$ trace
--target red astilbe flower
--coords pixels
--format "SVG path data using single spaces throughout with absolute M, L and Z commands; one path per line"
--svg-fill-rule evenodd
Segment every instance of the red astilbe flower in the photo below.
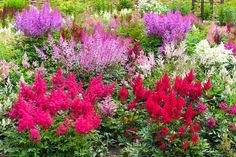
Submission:
M 192 141 L 195 145 L 197 142 L 199 137 L 198 134 L 194 133 L 193 138 L 192 136 Z
M 37 129 L 31 129 L 30 132 L 29 136 L 32 140 L 33 138 L 33 142 L 39 142 L 41 140 L 40 131 Z
M 55 116 L 62 116 L 62 114 L 58 114 L 58 112 L 64 112 L 63 116 L 67 117 L 65 121 L 59 124 L 55 134 L 59 135 L 63 135 L 67 133 L 73 125 L 78 134 L 85 134 L 92 130 L 97 128 L 101 123 L 100 116 L 95 110 L 95 105 L 97 101 L 101 101 L 106 97 L 112 95 L 113 90 L 115 86 L 115 82 L 109 85 L 104 84 L 101 76 L 95 77 L 89 82 L 87 90 L 84 91 L 82 82 L 77 82 L 73 73 L 69 74 L 66 78 L 62 75 L 61 69 L 58 69 L 58 73 L 51 77 L 53 84 L 51 88 L 48 87 L 45 80 L 41 76 L 38 72 L 36 75 L 34 83 L 32 86 L 28 86 L 21 82 L 21 88 L 19 92 L 18 100 L 13 106 L 9 114 L 10 118 L 18 121 L 17 131 L 21 132 L 24 131 L 30 131 L 29 137 L 35 142 L 40 141 L 40 129 L 50 129 L 51 125 L 55 122 L 54 119 Z
M 210 89 L 211 87 L 211 82 L 209 78 L 208 80 L 205 84 L 204 82 L 204 90 L 206 90 L 206 91 Z
M 69 131 L 70 127 L 70 121 L 69 117 L 67 118 L 66 119 L 66 120 L 58 126 L 57 130 L 56 131 L 56 135 L 60 136 L 58 135 L 64 135 Z
M 187 141 L 185 141 L 183 145 L 184 149 L 187 149 L 189 145 L 189 142 Z
M 207 108 L 207 106 L 202 104 L 200 100 L 203 95 L 203 90 L 210 90 L 210 81 L 209 79 L 205 85 L 199 81 L 194 81 L 195 78 L 193 69 L 183 78 L 178 77 L 180 76 L 176 76 L 173 85 L 171 82 L 167 72 L 161 79 L 157 81 L 155 89 L 150 89 L 144 86 L 143 79 L 139 76 L 135 79 L 132 85 L 133 93 L 135 97 L 128 106 L 129 110 L 135 108 L 137 111 L 139 107 L 136 106 L 140 105 L 140 110 L 143 103 L 145 109 L 148 114 L 148 126 L 152 123 L 157 126 L 156 130 L 152 133 L 156 135 L 155 138 L 158 143 L 158 145 L 164 147 L 163 141 L 169 141 L 173 142 L 173 140 L 178 138 L 182 140 L 182 137 L 189 136 L 188 138 L 191 139 L 192 138 L 193 143 L 197 143 L 198 139 L 198 134 L 201 130 L 201 123 L 199 120 L 195 120 L 199 117 L 204 117 L 204 112 Z M 188 141 L 182 143 L 185 144 L 185 149 L 189 148 L 188 147 Z M 167 136 L 170 133 L 172 133 L 171 137 Z M 169 126 L 177 127 L 175 129 Z
M 123 83 L 122 87 L 119 92 L 120 97 L 120 101 L 123 102 L 125 102 L 128 97 L 129 97 L 129 93 L 124 84 Z

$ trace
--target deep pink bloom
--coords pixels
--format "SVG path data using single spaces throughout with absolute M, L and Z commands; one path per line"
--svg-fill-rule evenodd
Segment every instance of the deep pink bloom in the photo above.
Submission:
M 223 102 L 219 104 L 219 106 L 222 110 L 227 111 L 228 109 L 228 107 L 226 103 L 224 102 Z
M 200 104 L 196 107 L 196 109 L 199 113 L 203 113 L 208 107 L 202 103 L 198 103 Z
M 185 133 L 186 130 L 184 126 L 180 126 L 178 129 L 178 136 L 182 136 L 186 134 Z
M 33 141 L 34 142 L 38 142 L 42 139 L 41 138 L 39 130 L 34 128 L 35 129 L 31 129 L 30 132 L 29 136 Z
M 235 129 L 235 124 L 234 123 L 230 123 L 229 125 L 229 129 L 230 131 L 234 131 Z
M 162 141 L 160 146 L 161 150 L 163 150 L 164 151 L 166 147 L 165 143 Z
M 189 145 L 189 142 L 186 140 L 183 145 L 184 149 L 187 149 Z
M 192 136 L 192 141 L 195 145 L 197 142 L 199 137 L 197 133 L 194 133 L 193 138 Z
M 123 102 L 125 102 L 129 95 L 129 93 L 124 84 L 123 83 L 122 87 L 119 92 L 120 97 L 120 101 Z
M 207 120 L 208 128 L 213 128 L 216 124 L 216 122 L 214 118 L 212 117 L 211 117 Z
M 211 82 L 209 78 L 208 80 L 205 84 L 204 82 L 204 90 L 206 90 L 206 91 L 210 89 L 211 87 Z
M 165 127 L 161 129 L 161 134 L 163 138 L 164 136 L 164 138 L 168 135 L 169 129 L 168 127 Z
M 233 114 L 231 115 L 236 114 L 236 104 L 234 104 L 234 105 L 230 107 L 228 111 L 230 115 L 231 114 Z

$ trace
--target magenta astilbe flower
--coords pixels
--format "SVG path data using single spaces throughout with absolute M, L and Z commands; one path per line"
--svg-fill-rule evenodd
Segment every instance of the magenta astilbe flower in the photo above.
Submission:
M 233 114 L 231 115 L 236 114 L 236 104 L 234 104 L 234 105 L 230 107 L 228 111 L 230 115 L 231 114 Z
M 216 122 L 214 118 L 212 117 L 211 117 L 207 120 L 208 128 L 211 128 L 215 126 L 216 124 Z
M 228 109 L 228 107 L 226 103 L 224 102 L 223 102 L 219 104 L 219 106 L 222 110 L 227 111 Z
M 191 17 L 190 19 L 191 16 L 187 16 L 190 18 L 184 18 L 179 11 L 175 11 L 177 12 L 168 12 L 167 15 L 159 15 L 152 13 L 146 13 L 144 16 L 144 22 L 146 26 L 146 29 L 147 33 L 149 36 L 156 35 L 160 38 L 162 39 L 163 43 L 162 47 L 158 50 L 162 51 L 160 52 L 164 51 L 164 46 L 167 44 L 174 43 L 172 44 L 176 45 L 185 38 L 187 31 L 188 33 L 191 29 L 191 22 L 193 21 Z
M 15 18 L 16 19 L 16 23 L 17 29 L 21 30 L 26 36 L 31 36 L 35 37 L 42 36 L 47 32 L 57 30 L 62 28 L 63 19 L 61 14 L 57 9 L 51 10 L 50 3 L 45 3 L 39 12 L 36 8 L 35 8 L 31 6 L 29 10 L 23 9 L 22 15 L 17 14 Z
M 234 52 L 236 56 L 236 45 L 234 43 L 230 42 L 227 43 L 225 43 L 224 46 L 226 49 L 231 50 L 232 50 L 233 54 Z
M 196 108 L 196 109 L 199 113 L 203 113 L 208 107 L 202 103 L 200 103 Z

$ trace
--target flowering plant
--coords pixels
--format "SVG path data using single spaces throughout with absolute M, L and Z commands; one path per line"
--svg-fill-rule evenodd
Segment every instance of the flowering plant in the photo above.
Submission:
M 101 76 L 93 78 L 88 85 L 87 91 L 82 88 L 82 82 L 77 83 L 73 73 L 68 75 L 65 79 L 59 69 L 56 75 L 55 74 L 52 78 L 53 85 L 49 92 L 48 89 L 50 88 L 46 85 L 46 81 L 42 79 L 39 72 L 36 76 L 33 86 L 28 86 L 21 82 L 21 89 L 19 92 L 18 100 L 13 106 L 9 114 L 10 118 L 17 120 L 17 131 L 20 132 L 26 131 L 31 139 L 35 142 L 41 141 L 40 133 L 51 128 L 52 124 L 57 122 L 58 127 L 55 131 L 57 135 L 66 135 L 72 126 L 78 134 L 86 134 L 90 131 L 97 128 L 101 123 L 100 119 L 100 115 L 95 111 L 95 103 L 103 98 L 111 95 L 115 84 L 106 85 L 102 82 L 102 78 Z M 60 123 L 56 121 L 55 117 L 59 115 L 66 119 Z M 70 110 L 72 112 L 66 112 Z
M 205 116 L 204 112 L 207 110 L 208 106 L 204 104 L 200 101 L 200 98 L 203 97 L 204 93 L 211 88 L 211 84 L 210 80 L 202 84 L 200 81 L 194 82 L 194 72 L 190 71 L 184 78 L 176 77 L 172 86 L 167 72 L 160 80 L 156 82 L 156 86 L 155 90 L 144 87 L 142 79 L 139 75 L 132 84 L 132 91 L 135 96 L 131 102 L 127 107 L 131 112 L 134 112 L 134 114 L 139 114 L 143 112 L 139 110 L 145 109 L 147 116 L 147 120 L 146 127 L 150 129 L 151 136 L 154 138 L 153 143 L 149 146 L 153 145 L 158 146 L 161 150 L 169 152 L 168 150 L 172 149 L 173 145 L 180 145 L 181 148 L 185 150 L 190 148 L 197 144 L 199 137 L 199 133 L 201 130 L 203 122 L 201 122 L 201 118 L 205 120 Z M 127 92 L 123 86 L 120 93 L 121 101 L 124 102 L 128 97 Z M 211 117 L 208 122 L 209 127 L 213 127 L 215 123 L 214 124 Z M 139 137 L 141 143 L 146 140 Z M 182 153 L 177 151 L 177 155 Z M 138 135 L 136 132 L 138 132 L 136 128 L 135 134 Z
M 61 13 L 56 9 L 52 10 L 51 11 L 50 3 L 45 3 L 43 7 L 42 7 L 40 11 L 36 10 L 37 9 L 31 6 L 29 10 L 23 9 L 22 15 L 21 16 L 18 12 L 15 18 L 16 20 L 16 25 L 17 29 L 21 30 L 24 34 L 24 35 L 29 36 L 37 37 L 42 36 L 47 32 L 48 32 L 60 29 L 62 28 L 62 23 L 63 21 Z
M 167 15 L 159 15 L 152 13 L 146 13 L 144 16 L 144 22 L 146 26 L 146 30 L 148 35 L 150 36 L 155 35 L 162 39 L 163 43 L 163 45 L 158 49 L 162 52 L 163 52 L 165 48 L 163 47 L 167 44 L 174 43 L 172 44 L 176 45 L 185 38 L 187 31 L 188 33 L 191 29 L 192 18 L 184 18 L 179 11 L 175 11 L 177 12 L 168 12 Z M 192 16 L 188 16 L 186 17 L 190 17 Z
M 158 2 L 155 0 L 139 0 L 136 6 L 140 11 L 143 14 L 149 12 L 157 13 L 158 14 L 163 14 L 168 12 L 168 8 L 164 5 L 162 3 Z
M 73 65 L 79 65 L 80 68 L 85 70 L 89 72 L 93 71 L 95 72 L 99 72 L 105 69 L 106 67 L 115 65 L 119 63 L 123 64 L 127 61 L 129 48 L 132 39 L 128 38 L 126 40 L 123 36 L 117 37 L 115 33 L 108 32 L 103 30 L 103 28 L 99 25 L 97 25 L 92 35 L 90 35 L 83 30 L 81 30 L 81 35 L 80 33 L 81 41 L 77 44 L 72 36 L 70 43 L 61 37 L 58 45 L 53 40 L 51 35 L 49 35 L 49 41 L 51 46 L 53 50 L 52 55 L 52 60 L 55 62 L 59 61 L 62 65 L 66 67 L 67 70 L 73 68 Z M 37 52 L 44 61 L 46 55 L 45 53 L 36 47 L 35 47 Z

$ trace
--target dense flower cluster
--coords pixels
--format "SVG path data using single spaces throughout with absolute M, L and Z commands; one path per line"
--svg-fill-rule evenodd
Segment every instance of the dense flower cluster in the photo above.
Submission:
M 188 33 L 191 29 L 192 18 L 184 18 L 179 11 L 175 11 L 177 12 L 168 12 L 167 15 L 157 15 L 153 13 L 146 13 L 144 16 L 144 22 L 146 26 L 146 30 L 148 35 L 156 35 L 160 38 L 162 39 L 163 43 L 162 47 L 159 49 L 162 53 L 163 52 L 165 48 L 163 47 L 167 44 L 174 43 L 172 44 L 176 45 L 185 38 L 187 31 Z
M 140 48 L 140 43 L 137 42 L 133 47 L 129 49 L 128 61 L 126 67 L 128 71 L 129 75 L 134 76 L 138 73 L 142 75 L 142 76 L 146 76 L 150 74 L 152 70 L 155 66 L 156 64 L 155 60 L 154 55 L 153 53 L 149 53 L 149 56 L 145 55 L 144 51 Z
M 127 60 L 129 47 L 132 40 L 133 39 L 126 39 L 122 36 L 118 37 L 117 38 L 115 33 L 112 33 L 103 31 L 100 25 L 96 25 L 94 32 L 92 35 L 84 34 L 83 38 L 82 39 L 82 44 L 79 46 L 81 47 L 79 55 L 79 65 L 85 68 L 90 71 L 94 70 L 94 69 L 98 70 L 98 71 L 103 69 L 107 66 L 112 65 L 119 63 L 125 63 Z
M 196 45 L 196 53 L 195 57 L 200 59 L 200 63 L 210 65 L 212 65 L 216 63 L 221 63 L 223 65 L 225 63 L 229 62 L 229 60 L 233 60 L 231 61 L 235 62 L 235 57 L 232 56 L 232 51 L 225 49 L 225 47 L 223 43 L 220 44 L 220 45 L 213 47 L 212 48 L 207 40 L 202 40 L 201 42 Z
M 10 72 L 11 68 L 13 68 L 14 64 L 13 62 L 9 62 L 9 63 L 4 60 L 0 60 L 0 82 L 8 77 L 8 76 Z
M 14 105 L 9 113 L 11 118 L 17 120 L 18 124 L 17 129 L 19 132 L 26 131 L 30 131 L 29 135 L 33 140 L 40 141 L 40 129 L 49 129 L 54 122 L 54 117 L 60 112 L 70 110 L 69 114 L 65 118 L 66 120 L 59 125 L 56 131 L 57 135 L 66 134 L 66 133 L 72 125 L 79 134 L 85 134 L 94 129 L 98 127 L 101 123 L 99 114 L 95 112 L 94 106 L 96 102 L 106 97 L 111 96 L 115 84 L 105 85 L 102 80 L 102 76 L 94 77 L 90 82 L 86 91 L 82 87 L 82 82 L 77 83 L 73 73 L 68 75 L 67 78 L 64 77 L 59 69 L 56 75 L 55 74 L 52 78 L 53 85 L 51 89 L 46 85 L 46 81 L 42 79 L 39 73 L 37 74 L 33 86 L 28 86 L 21 82 L 21 90 L 20 90 L 17 102 Z
M 159 14 L 163 14 L 168 12 L 168 8 L 160 2 L 158 2 L 155 0 L 139 0 L 136 6 L 136 8 L 138 8 L 142 14 L 143 13 L 151 12 Z
M 215 45 L 215 44 L 219 45 L 220 44 L 222 39 L 226 34 L 227 28 L 223 26 L 223 27 L 217 25 L 213 22 L 212 22 L 210 27 L 208 31 L 207 39 L 210 45 Z
M 188 140 L 192 140 L 193 143 L 197 143 L 198 139 L 198 132 L 201 131 L 201 122 L 194 118 L 199 114 L 203 115 L 205 110 L 207 109 L 207 106 L 199 102 L 200 98 L 203 94 L 203 91 L 209 90 L 211 85 L 209 80 L 205 83 L 201 83 L 200 81 L 194 82 L 194 73 L 192 69 L 184 78 L 176 77 L 172 86 L 167 72 L 162 78 L 162 79 L 156 82 L 156 90 L 145 88 L 142 80 L 140 76 L 136 78 L 132 86 L 135 97 L 132 102 L 132 104 L 128 104 L 128 109 L 132 110 L 139 107 L 140 103 L 144 101 L 145 105 L 146 112 L 150 114 L 150 118 L 154 121 L 158 128 L 161 127 L 156 133 L 157 141 L 159 142 L 161 150 L 165 148 L 165 143 L 162 141 L 172 132 L 172 136 L 167 140 L 172 141 L 178 137 L 184 137 L 185 141 L 184 144 L 185 150 L 188 146 Z M 176 130 L 171 130 L 168 126 L 175 122 L 179 120 L 180 121 Z M 216 124 L 212 116 L 208 123 L 209 127 L 212 127 Z M 175 134 L 173 131 L 178 132 Z
M 70 43 L 61 36 L 58 45 L 54 42 L 51 35 L 49 35 L 49 39 L 50 45 L 53 49 L 52 56 L 52 60 L 55 62 L 59 61 L 60 63 L 68 69 L 72 69 L 73 65 L 78 65 L 82 68 L 90 72 L 93 71 L 101 71 L 108 66 L 111 66 L 119 63 L 123 64 L 127 61 L 129 48 L 131 43 L 132 39 L 128 38 L 126 39 L 121 36 L 116 38 L 116 34 L 106 31 L 104 31 L 102 25 L 97 25 L 92 35 L 87 34 L 84 30 L 81 30 L 80 35 L 80 42 L 77 44 L 72 36 Z M 43 60 L 45 58 L 45 53 L 36 47 L 36 50 Z
M 99 108 L 101 113 L 105 116 L 110 117 L 108 116 L 113 116 L 115 112 L 118 107 L 118 104 L 115 103 L 111 97 L 106 97 L 104 101 L 102 101 L 99 105 L 98 103 L 98 108 Z
M 45 3 L 39 12 L 36 8 L 35 8 L 31 6 L 29 10 L 23 9 L 22 15 L 19 15 L 19 13 L 17 13 L 16 18 L 16 23 L 17 29 L 21 30 L 26 36 L 31 36 L 36 37 L 44 35 L 47 32 L 56 30 L 62 28 L 63 19 L 61 14 L 57 9 L 51 10 L 50 3 Z

